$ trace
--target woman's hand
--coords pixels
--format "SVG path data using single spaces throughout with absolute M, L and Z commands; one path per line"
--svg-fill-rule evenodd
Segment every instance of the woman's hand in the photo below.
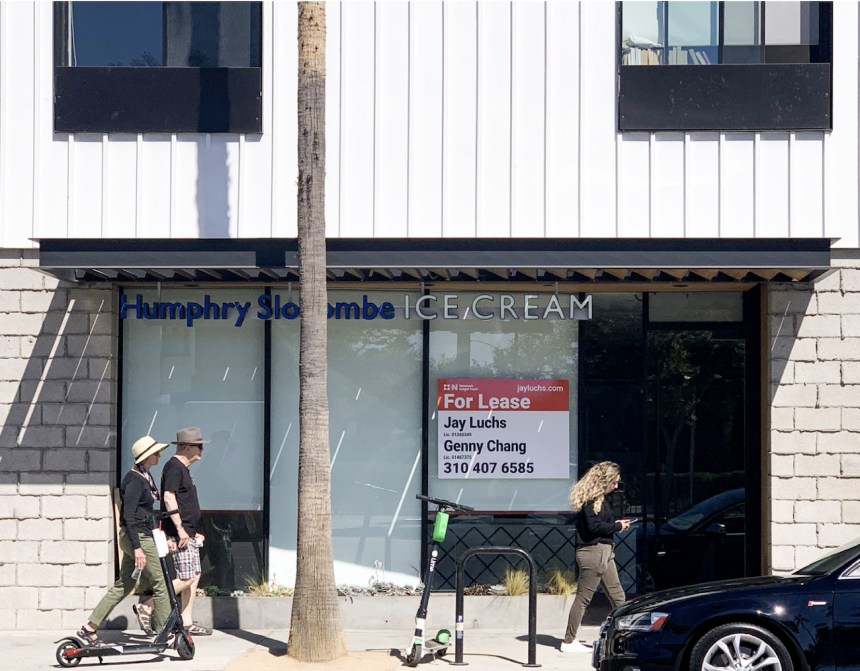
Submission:
M 135 567 L 142 570 L 145 566 L 146 562 L 146 557 L 144 551 L 140 548 L 136 548 L 134 551 L 134 559 Z
M 629 529 L 631 525 L 631 521 L 628 519 L 621 519 L 617 521 L 621 524 L 621 531 L 625 531 Z

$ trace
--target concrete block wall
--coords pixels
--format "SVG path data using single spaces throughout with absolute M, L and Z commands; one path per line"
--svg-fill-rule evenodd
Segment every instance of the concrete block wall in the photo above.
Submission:
M 840 268 L 817 283 L 797 286 L 774 284 L 769 293 L 770 374 L 770 446 L 768 472 L 770 495 L 770 534 L 771 566 L 774 573 L 786 573 L 810 563 L 829 549 L 860 537 L 860 251 L 834 250 L 833 265 Z
M 32 268 L 38 264 L 35 250 L 0 250 L 0 629 L 70 629 L 79 627 L 114 579 L 114 535 L 110 494 L 115 478 L 115 412 L 118 350 L 115 291 L 108 287 L 64 284 Z

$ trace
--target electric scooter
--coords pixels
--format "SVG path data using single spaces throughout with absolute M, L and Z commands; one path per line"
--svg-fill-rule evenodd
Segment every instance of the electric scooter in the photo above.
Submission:
M 109 644 L 105 646 L 93 646 L 75 636 L 69 636 L 56 642 L 60 644 L 56 651 L 57 662 L 63 667 L 73 667 L 79 664 L 83 657 L 98 657 L 101 664 L 104 657 L 137 654 L 160 654 L 169 647 L 176 650 L 180 659 L 192 659 L 196 651 L 192 636 L 184 631 L 180 607 L 170 578 L 166 560 L 169 550 L 166 537 L 163 531 L 158 528 L 157 520 L 166 518 L 179 510 L 156 513 L 153 517 L 153 535 L 169 597 L 171 608 L 171 612 L 162 629 L 151 643 L 133 644 Z
M 439 555 L 439 547 L 446 537 L 449 515 L 445 510 L 452 510 L 465 513 L 474 512 L 474 508 L 445 500 L 420 495 L 416 495 L 417 499 L 435 504 L 437 507 L 432 538 L 428 548 L 428 561 L 425 573 L 425 586 L 416 616 L 415 631 L 411 644 L 406 657 L 406 666 L 415 667 L 426 654 L 432 654 L 433 658 L 440 657 L 446 653 L 450 642 L 450 632 L 444 629 L 437 633 L 437 637 L 426 642 L 424 632 L 428 604 L 435 568 Z

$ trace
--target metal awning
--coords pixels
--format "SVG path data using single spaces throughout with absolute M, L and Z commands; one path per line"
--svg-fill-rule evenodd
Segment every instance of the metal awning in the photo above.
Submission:
M 327 240 L 327 275 L 332 282 L 499 281 L 595 283 L 666 283 L 811 282 L 831 271 L 831 239 L 687 239 L 419 238 L 397 239 L 341 238 Z M 298 246 L 295 238 L 283 239 L 39 239 L 39 269 L 61 279 L 76 282 L 266 282 L 298 281 Z

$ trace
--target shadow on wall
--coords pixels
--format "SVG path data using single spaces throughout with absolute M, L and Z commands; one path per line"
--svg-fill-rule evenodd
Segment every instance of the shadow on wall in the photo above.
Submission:
M 116 364 L 114 360 L 116 349 L 112 333 L 113 293 L 110 289 L 86 290 L 60 284 L 55 291 L 20 291 L 21 312 L 4 315 L 0 331 L 7 347 L 2 360 L 6 381 L 0 384 L 9 387 L 5 398 L 12 397 L 0 434 L 0 483 L 46 485 L 112 485 L 112 464 L 115 442 L 112 401 L 115 397 Z M 41 281 L 52 282 L 36 271 L 22 268 L 16 270 L 33 275 Z M 59 494 L 73 492 L 56 489 L 49 492 Z
M 771 365 L 771 401 L 773 401 L 779 384 L 789 384 L 795 381 L 795 360 L 815 361 L 815 341 L 811 339 L 799 339 L 803 335 L 802 324 L 808 312 L 816 306 L 809 306 L 815 295 L 814 284 L 802 284 L 804 285 L 787 287 L 783 290 L 772 288 L 771 293 L 770 321 Z M 811 350 L 807 355 L 803 348 L 811 346 Z
M 186 63 L 190 66 L 203 67 L 200 88 L 199 117 L 202 129 L 229 127 L 230 113 L 228 104 L 206 107 L 204 100 L 220 100 L 229 101 L 229 87 L 226 68 L 220 68 L 220 48 L 221 8 L 220 3 L 189 3 L 183 7 L 190 13 L 191 31 Z M 226 136 L 207 133 L 202 154 L 198 144 L 197 206 L 199 238 L 230 238 L 230 212 L 229 199 L 230 181 Z

